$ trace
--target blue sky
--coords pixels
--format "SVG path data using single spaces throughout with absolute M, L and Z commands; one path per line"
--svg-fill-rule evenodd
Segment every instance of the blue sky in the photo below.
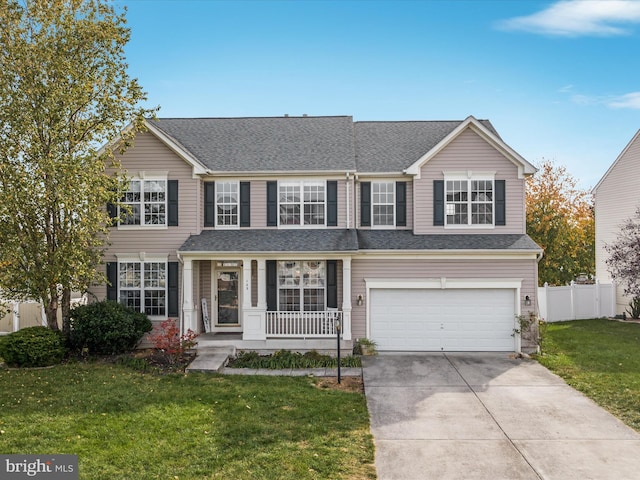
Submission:
M 117 0 L 116 5 L 126 5 L 131 38 L 126 50 L 131 75 L 138 78 L 148 94 L 150 105 L 160 105 L 159 117 L 217 117 L 303 115 L 351 115 L 356 120 L 461 120 L 470 115 L 491 120 L 505 142 L 534 164 L 548 158 L 566 167 L 584 189 L 594 186 L 640 127 L 640 0 L 495 1 L 475 0 L 340 1 L 322 0 L 259 1 Z

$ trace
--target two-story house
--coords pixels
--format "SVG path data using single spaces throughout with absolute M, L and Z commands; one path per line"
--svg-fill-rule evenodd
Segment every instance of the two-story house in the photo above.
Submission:
M 607 283 L 612 281 L 606 261 L 610 257 L 605 248 L 606 244 L 614 244 L 621 232 L 620 227 L 628 220 L 634 217 L 637 210 L 640 206 L 640 130 L 638 130 L 593 189 L 595 220 L 595 245 L 596 279 L 603 283 Z M 621 314 L 629 311 L 629 302 L 633 299 L 625 294 L 623 284 L 616 284 L 616 314 Z
M 516 317 L 536 310 L 537 264 L 542 251 L 525 233 L 525 178 L 536 170 L 501 139 L 490 123 L 470 117 L 463 121 L 356 122 L 350 116 L 265 118 L 191 118 L 148 120 L 148 131 L 137 136 L 134 146 L 120 158 L 132 182 L 123 200 L 131 210 L 113 229 L 105 261 L 109 285 L 95 292 L 99 298 L 112 298 L 147 313 L 154 320 L 178 318 L 182 329 L 206 333 L 199 342 L 228 341 L 243 349 L 328 348 L 335 344 L 337 322 L 347 348 L 355 338 L 368 337 L 383 351 L 518 351 L 531 345 L 521 345 Z

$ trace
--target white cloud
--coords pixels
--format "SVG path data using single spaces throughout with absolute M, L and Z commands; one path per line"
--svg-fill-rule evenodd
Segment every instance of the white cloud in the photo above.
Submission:
M 583 106 L 596 104 L 599 103 L 598 99 L 594 97 L 592 97 L 585 95 L 579 94 L 575 94 L 570 97 L 572 102 Z
M 568 89 L 561 89 L 560 92 L 567 94 L 570 101 L 578 105 L 585 106 L 603 105 L 609 108 L 616 109 L 623 109 L 640 110 L 640 92 L 633 92 L 621 95 L 613 96 L 603 96 L 587 95 L 579 93 L 574 93 Z
M 630 33 L 629 29 L 623 27 L 632 23 L 640 23 L 640 1 L 636 0 L 562 0 L 541 11 L 528 16 L 517 17 L 499 22 L 498 27 L 505 30 L 514 30 L 546 35 L 572 37 L 592 35 L 593 36 L 606 36 L 625 35 Z
M 633 109 L 640 110 L 640 92 L 634 92 L 610 99 L 606 103 L 610 108 L 623 109 Z

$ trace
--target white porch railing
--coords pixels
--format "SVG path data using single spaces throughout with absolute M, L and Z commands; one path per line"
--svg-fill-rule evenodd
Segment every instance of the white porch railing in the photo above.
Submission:
M 267 338 L 272 337 L 305 338 L 316 337 L 314 338 L 331 337 L 336 337 L 336 321 L 342 322 L 342 311 L 302 312 L 276 312 L 270 311 L 266 313 L 266 334 Z

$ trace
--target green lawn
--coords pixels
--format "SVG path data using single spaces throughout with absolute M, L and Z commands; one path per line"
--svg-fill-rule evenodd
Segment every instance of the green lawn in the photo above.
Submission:
M 601 319 L 548 324 L 543 344 L 544 355 L 538 357 L 539 362 L 562 377 L 568 384 L 581 391 L 634 429 L 640 432 L 640 324 L 619 322 Z
M 208 374 L 183 374 L 159 375 L 137 372 L 123 365 L 73 363 L 42 370 L 0 370 L 0 452 L 25 454 L 66 453 L 79 455 L 80 479 L 371 479 L 376 477 L 373 462 L 373 446 L 365 400 L 363 394 L 318 388 L 312 378 L 230 376 L 226 377 Z

